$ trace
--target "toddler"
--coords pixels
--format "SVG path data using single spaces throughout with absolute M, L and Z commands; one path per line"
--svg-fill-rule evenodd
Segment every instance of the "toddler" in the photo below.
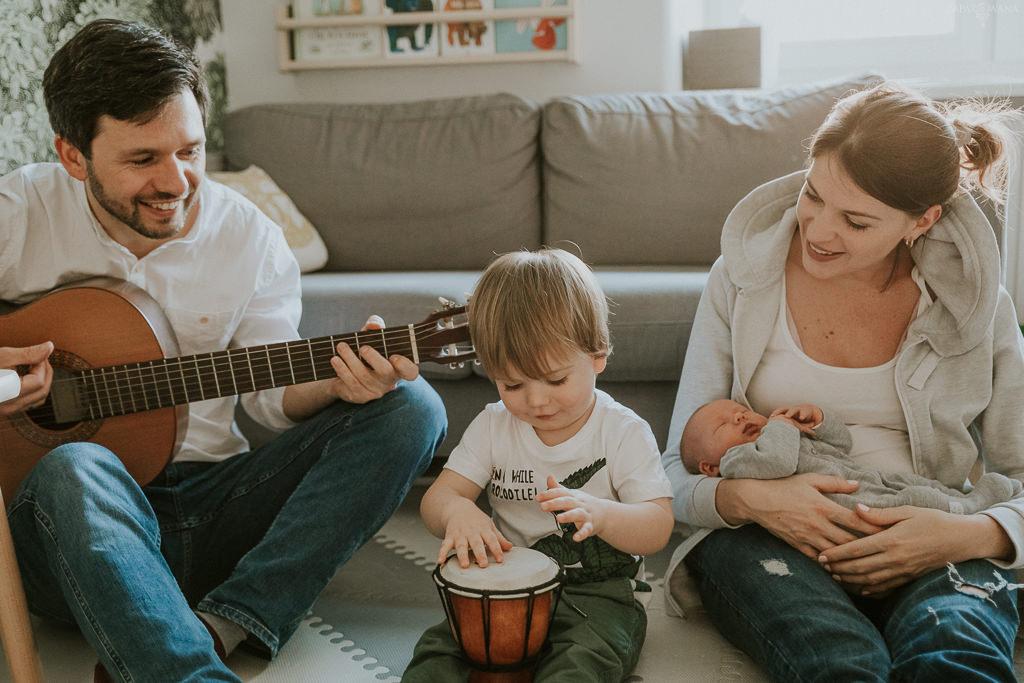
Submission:
M 672 489 L 660 463 L 659 448 L 647 422 L 596 388 L 596 378 L 605 368 L 610 351 L 607 302 L 592 272 L 581 260 L 561 249 L 501 255 L 486 269 L 469 303 L 469 325 L 477 356 L 498 391 L 501 402 L 489 405 L 474 419 L 422 500 L 421 511 L 426 528 L 443 540 L 436 560 L 442 564 L 453 551 L 464 569 L 473 561 L 482 567 L 501 560 L 512 545 L 534 548 L 563 562 L 568 580 L 549 630 L 551 646 L 536 665 L 536 682 L 572 670 L 574 680 L 622 680 L 634 669 L 646 632 L 646 612 L 633 593 L 644 590 L 642 556 L 664 548 L 675 525 L 670 505 Z M 463 660 L 447 621 L 423 633 L 403 682 L 467 680 L 470 664 Z M 493 515 L 488 517 L 475 503 L 485 489 Z

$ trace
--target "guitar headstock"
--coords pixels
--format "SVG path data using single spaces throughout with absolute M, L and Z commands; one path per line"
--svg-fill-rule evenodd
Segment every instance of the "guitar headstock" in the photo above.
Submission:
M 456 306 L 452 301 L 441 298 L 442 307 L 414 326 L 416 333 L 416 344 L 420 362 L 430 362 L 448 365 L 454 369 L 476 358 L 469 332 L 468 317 L 465 306 Z

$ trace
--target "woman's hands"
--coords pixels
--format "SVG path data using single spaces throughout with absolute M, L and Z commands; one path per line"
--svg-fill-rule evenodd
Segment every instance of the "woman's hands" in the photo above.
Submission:
M 884 528 L 877 533 L 823 550 L 817 561 L 837 580 L 855 587 L 864 595 L 878 595 L 909 582 L 928 572 L 946 565 L 981 557 L 1012 559 L 1014 550 L 1009 538 L 995 520 L 986 515 L 956 515 L 936 510 L 907 506 L 873 509 L 858 504 L 856 514 L 867 522 Z
M 858 482 L 821 474 L 801 474 L 781 479 L 769 480 L 739 479 L 724 479 L 718 484 L 716 504 L 720 514 L 730 525 L 753 521 L 810 558 L 817 560 L 823 551 L 855 540 L 862 536 L 876 533 L 883 528 L 845 507 L 826 498 L 822 493 L 854 493 L 859 486 Z
M 883 509 L 870 509 L 862 505 L 850 510 L 826 498 L 822 493 L 854 493 L 858 483 L 824 475 L 803 474 L 781 479 L 764 481 L 748 479 L 724 480 L 719 484 L 717 501 L 720 512 L 729 523 L 754 522 L 816 561 L 838 581 L 854 587 L 863 595 L 879 595 L 947 564 L 985 557 L 1013 559 L 1014 549 L 1009 538 L 995 520 L 986 515 L 956 515 L 936 510 L 906 506 Z

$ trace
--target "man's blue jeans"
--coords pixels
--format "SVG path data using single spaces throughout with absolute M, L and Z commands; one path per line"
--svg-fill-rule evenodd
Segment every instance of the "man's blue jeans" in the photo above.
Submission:
M 172 463 L 150 484 L 140 489 L 109 450 L 90 443 L 65 444 L 44 456 L 18 489 L 8 511 L 30 608 L 43 617 L 76 622 L 115 680 L 158 682 L 239 680 L 216 658 L 211 637 L 192 611 L 193 607 L 235 621 L 250 633 L 249 643 L 273 657 L 288 639 L 337 569 L 384 524 L 430 461 L 446 432 L 446 414 L 439 397 L 423 379 L 403 383 L 383 398 L 361 406 L 339 402 L 259 448 L 218 463 Z
M 894 681 L 1016 681 L 1012 664 L 1014 641 L 1019 621 L 1015 590 L 995 589 L 1003 580 L 1013 583 L 1013 572 L 1001 570 L 984 559 L 955 564 L 956 577 L 983 590 L 960 592 L 946 569 L 935 571 L 881 598 L 852 597 L 816 563 L 757 525 L 714 531 L 684 559 L 698 585 L 702 600 L 714 624 L 731 642 L 751 656 L 773 680 L 794 682 L 811 681 L 845 682 Z

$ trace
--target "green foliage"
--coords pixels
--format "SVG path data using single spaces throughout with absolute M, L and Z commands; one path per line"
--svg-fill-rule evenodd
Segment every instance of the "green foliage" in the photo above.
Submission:
M 84 25 L 95 19 L 108 17 L 147 23 L 163 29 L 194 49 L 199 40 L 208 41 L 220 28 L 220 0 L 0 0 L 0 176 L 26 163 L 56 160 L 52 145 L 52 135 L 42 96 L 42 76 L 48 62 L 55 51 Z M 219 151 L 223 143 L 219 127 L 227 107 L 223 55 L 218 55 L 214 76 L 209 75 L 212 101 L 209 136 Z
M 180 42 L 194 49 L 200 41 L 209 41 L 220 28 L 221 22 L 219 0 L 164 0 L 151 3 L 152 24 L 162 28 Z
M 225 54 L 218 52 L 215 58 L 205 64 L 205 70 L 210 96 L 210 105 L 207 118 L 207 143 L 206 147 L 208 152 L 221 152 L 223 148 L 223 122 L 226 116 L 228 108 Z

